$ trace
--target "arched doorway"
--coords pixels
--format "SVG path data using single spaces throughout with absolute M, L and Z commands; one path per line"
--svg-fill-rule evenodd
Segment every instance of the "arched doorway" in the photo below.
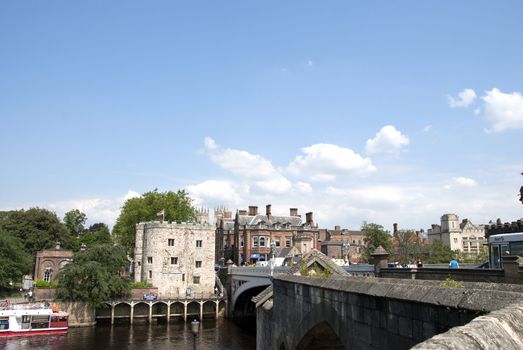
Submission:
M 328 349 L 337 350 L 344 350 L 345 348 L 342 343 L 338 336 L 327 322 L 321 322 L 312 328 L 306 333 L 298 344 L 296 348 L 298 350 Z

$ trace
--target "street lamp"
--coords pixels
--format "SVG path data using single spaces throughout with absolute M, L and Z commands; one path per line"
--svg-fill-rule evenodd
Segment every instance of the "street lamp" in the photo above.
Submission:
M 191 331 L 193 335 L 193 350 L 196 350 L 196 338 L 199 332 L 199 326 L 200 322 L 195 319 L 191 323 Z
M 271 257 L 270 264 L 271 272 L 271 276 L 273 276 L 274 266 L 274 258 L 275 242 L 273 241 L 272 240 L 270 245 L 271 247 Z
M 350 248 L 350 243 L 348 241 L 344 240 L 343 243 L 342 248 L 343 246 L 344 262 L 350 264 L 350 260 L 348 254 L 349 256 Z

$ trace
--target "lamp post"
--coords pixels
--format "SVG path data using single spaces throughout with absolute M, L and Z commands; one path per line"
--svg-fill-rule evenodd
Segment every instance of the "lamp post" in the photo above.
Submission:
M 196 339 L 199 332 L 199 326 L 200 322 L 195 319 L 191 323 L 191 331 L 193 335 L 193 350 L 196 350 Z
M 344 261 L 350 265 L 350 260 L 348 254 L 349 256 L 350 247 L 350 243 L 348 241 L 344 240 L 343 243 L 342 248 L 343 246 Z
M 274 266 L 274 256 L 275 242 L 273 241 L 272 240 L 270 245 L 271 247 L 271 254 L 270 267 L 270 271 L 271 277 L 273 276 Z

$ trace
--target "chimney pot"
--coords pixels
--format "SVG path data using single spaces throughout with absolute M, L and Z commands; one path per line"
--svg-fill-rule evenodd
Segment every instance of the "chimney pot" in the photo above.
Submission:
M 306 223 L 312 226 L 313 226 L 313 212 L 310 212 L 306 213 Z
M 266 205 L 266 216 L 270 219 L 272 215 L 271 212 L 271 204 L 267 204 L 269 205 Z
M 298 216 L 298 209 L 296 208 L 290 208 L 290 216 Z
M 249 206 L 249 216 L 254 216 L 258 215 L 258 207 L 256 206 Z
M 393 225 L 393 231 L 395 234 L 398 230 L 398 225 L 399 224 L 395 223 Z

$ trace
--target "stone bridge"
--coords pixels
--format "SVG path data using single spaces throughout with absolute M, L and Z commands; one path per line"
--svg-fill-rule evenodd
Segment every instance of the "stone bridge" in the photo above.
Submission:
M 257 310 L 257 349 L 403 349 L 408 349 L 418 344 L 418 349 L 523 349 L 523 303 L 519 301 L 523 296 L 523 285 L 471 282 L 412 280 L 388 278 L 384 279 L 376 278 L 333 276 L 328 278 L 279 275 L 274 277 L 272 288 L 268 288 L 255 298 Z

